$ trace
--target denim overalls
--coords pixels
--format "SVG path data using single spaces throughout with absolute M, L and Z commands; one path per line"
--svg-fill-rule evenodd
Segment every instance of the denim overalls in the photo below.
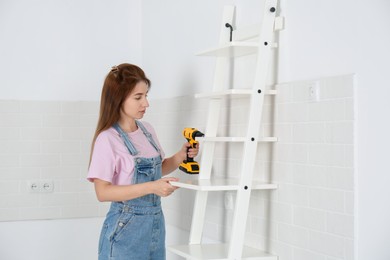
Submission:
M 108 213 L 104 222 L 99 241 L 99 260 L 165 260 L 165 227 L 164 218 L 161 207 L 160 197 L 154 194 L 150 194 L 134 199 L 121 202 L 112 202 Z M 126 134 L 116 123 L 113 127 L 117 130 L 124 142 L 131 155 L 135 156 L 135 167 L 134 171 L 133 184 L 148 182 L 160 179 L 162 175 L 162 161 L 161 156 L 149 158 L 136 157 L 137 151 Z M 136 121 L 138 127 L 140 127 L 149 141 L 158 152 L 160 151 L 152 136 L 140 122 Z

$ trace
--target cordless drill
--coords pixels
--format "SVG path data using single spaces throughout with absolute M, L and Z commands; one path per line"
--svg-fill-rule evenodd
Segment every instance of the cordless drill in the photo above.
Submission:
M 188 174 L 198 174 L 199 172 L 199 163 L 193 160 L 195 159 L 188 157 L 188 153 L 187 158 L 180 164 L 179 169 L 183 171 Z M 199 142 L 194 139 L 197 137 L 203 137 L 204 135 L 203 133 L 194 128 L 186 128 L 183 130 L 183 134 L 186 139 L 190 144 L 192 148 L 196 148 Z M 187 152 L 190 148 L 190 146 L 187 150 Z

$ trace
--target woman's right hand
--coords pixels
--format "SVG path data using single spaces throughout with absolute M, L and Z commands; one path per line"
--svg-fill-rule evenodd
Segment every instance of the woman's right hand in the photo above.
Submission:
M 172 194 L 178 187 L 172 186 L 170 183 L 170 181 L 176 181 L 180 180 L 178 178 L 170 177 L 166 177 L 152 182 L 154 186 L 153 189 L 153 193 L 161 197 L 166 197 Z

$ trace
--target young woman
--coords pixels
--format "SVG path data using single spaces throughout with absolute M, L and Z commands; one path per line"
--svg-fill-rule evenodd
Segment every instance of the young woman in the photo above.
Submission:
M 150 88 L 150 82 L 140 67 L 130 64 L 121 64 L 112 68 L 105 80 L 102 91 L 99 120 L 93 141 L 88 176 L 88 180 L 94 183 L 97 197 L 99 201 L 112 201 L 111 206 L 104 222 L 99 241 L 99 260 L 123 260 L 140 259 L 144 260 L 153 259 L 165 259 L 165 227 L 160 198 L 171 195 L 177 189 L 169 182 L 178 180 L 172 177 L 160 178 L 176 169 L 186 156 L 193 157 L 197 155 L 199 148 L 186 150 L 191 144 L 185 143 L 178 152 L 171 157 L 166 158 L 152 126 L 146 122 L 139 121 L 144 115 L 149 104 L 147 99 L 147 95 Z

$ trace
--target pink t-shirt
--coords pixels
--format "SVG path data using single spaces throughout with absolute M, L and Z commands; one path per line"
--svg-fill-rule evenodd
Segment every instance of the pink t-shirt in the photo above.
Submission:
M 137 150 L 138 154 L 134 156 L 131 155 L 119 134 L 113 127 L 112 127 L 99 134 L 95 142 L 87 178 L 90 182 L 97 178 L 109 182 L 116 185 L 126 185 L 131 184 L 134 172 L 134 158 L 139 157 L 149 158 L 158 156 L 159 154 L 146 137 L 140 127 L 135 131 L 128 134 L 130 140 Z M 162 160 L 164 157 L 164 153 L 158 140 L 155 132 L 152 126 L 146 122 L 142 122 L 145 127 L 152 135 L 155 142 L 160 148 Z

